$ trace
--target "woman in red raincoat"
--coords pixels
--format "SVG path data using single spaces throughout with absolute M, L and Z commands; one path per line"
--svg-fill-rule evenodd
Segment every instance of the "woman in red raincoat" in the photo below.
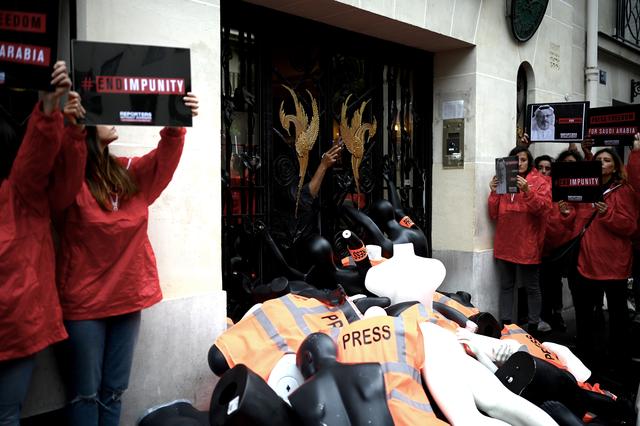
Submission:
M 109 153 L 108 145 L 119 137 L 115 128 L 108 126 L 87 127 L 85 131 L 88 153 L 85 181 L 73 203 L 64 213 L 59 231 L 61 240 L 57 266 L 57 283 L 66 327 L 69 334 L 67 358 L 73 367 L 69 372 L 68 383 L 72 397 L 69 409 L 69 425 L 118 426 L 120 416 L 121 396 L 128 386 L 134 348 L 139 328 L 142 310 L 162 300 L 155 258 L 147 233 L 148 221 L 148 209 L 169 183 L 179 162 L 186 132 L 184 128 L 164 127 L 160 133 L 160 141 L 157 148 L 140 158 L 118 158 Z M 193 115 L 197 115 L 198 101 L 194 94 L 189 93 L 182 99 Z M 65 109 L 82 116 L 78 98 L 73 96 Z
M 496 194 L 497 178 L 494 176 L 490 184 L 490 194 L 488 200 L 489 215 L 496 223 L 494 243 L 494 255 L 498 265 L 501 287 L 499 307 L 502 323 L 511 323 L 514 319 L 512 314 L 515 290 L 521 285 L 525 286 L 527 292 L 529 333 L 537 332 L 540 320 L 541 304 L 541 294 L 539 284 L 539 269 L 544 240 L 545 216 L 551 208 L 550 185 L 548 179 L 540 174 L 533 166 L 533 157 L 526 147 L 519 146 L 510 151 L 509 155 L 518 157 L 519 165 L 517 181 L 519 192 L 514 194 Z
M 16 140 L 16 134 L 6 119 L 0 117 L 0 425 L 18 425 L 21 410 L 35 362 L 35 355 L 50 345 L 66 338 L 55 284 L 53 244 L 50 229 L 50 213 L 52 209 L 62 208 L 73 198 L 81 183 L 86 152 L 81 134 L 69 132 L 62 143 L 63 117 L 58 107 L 61 97 L 67 93 L 71 84 L 64 62 L 60 61 L 54 65 L 51 84 L 56 91 L 43 94 L 31 114 L 22 143 Z M 59 165 L 68 160 L 74 166 L 63 172 Z
M 615 151 L 609 148 L 598 150 L 593 159 L 602 162 L 603 201 L 595 203 L 576 220 L 576 229 L 581 229 L 589 216 L 596 212 L 594 219 L 582 238 L 577 267 L 577 282 L 572 292 L 576 313 L 576 325 L 578 349 L 580 355 L 588 361 L 603 357 L 596 354 L 600 342 L 595 341 L 596 318 L 595 313 L 596 306 L 602 303 L 602 293 L 606 293 L 609 318 L 609 344 L 599 349 L 609 348 L 610 364 L 622 374 L 628 371 L 630 359 L 628 346 L 629 326 L 626 292 L 628 278 L 631 274 L 632 258 L 632 243 L 631 238 L 637 228 L 637 215 L 636 196 L 632 188 L 628 183 L 623 163 Z

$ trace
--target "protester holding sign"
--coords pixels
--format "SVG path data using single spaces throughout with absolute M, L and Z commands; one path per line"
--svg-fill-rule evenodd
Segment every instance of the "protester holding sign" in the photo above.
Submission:
M 571 266 L 562 261 L 557 261 L 548 258 L 553 256 L 554 251 L 573 238 L 573 225 L 575 218 L 575 210 L 582 204 L 575 204 L 562 200 L 553 203 L 552 208 L 547 218 L 543 252 L 543 260 L 540 271 L 540 285 L 542 293 L 542 318 L 551 325 L 552 329 L 562 331 L 566 330 L 566 325 L 562 316 L 563 303 L 562 296 L 562 276 L 566 274 L 571 282 L 573 274 L 568 270 Z M 554 164 L 566 162 L 575 162 L 582 161 L 580 154 L 572 150 L 565 150 L 559 154 Z M 539 164 L 543 164 L 542 160 Z
M 0 425 L 19 425 L 21 406 L 25 397 L 35 362 L 35 354 L 52 344 L 68 337 L 63 326 L 62 315 L 56 291 L 54 275 L 54 252 L 50 229 L 50 207 L 47 195 L 47 188 L 56 157 L 60 149 L 63 130 L 63 118 L 57 106 L 71 85 L 64 62 L 60 61 L 55 64 L 51 82 L 56 91 L 41 95 L 42 100 L 37 103 L 30 118 L 22 143 L 16 140 L 15 132 L 4 118 L 0 117 L 0 233 L 0 322 Z M 61 190 L 64 186 L 58 178 L 57 190 Z M 67 194 L 56 192 L 62 198 L 72 198 Z M 78 185 L 65 186 L 70 189 Z
M 154 254 L 147 234 L 149 206 L 158 198 L 170 181 L 180 161 L 186 129 L 165 127 L 160 132 L 161 139 L 157 148 L 140 158 L 118 158 L 110 155 L 108 145 L 119 137 L 115 128 L 109 125 L 85 128 L 88 153 L 85 181 L 73 203 L 66 211 L 59 231 L 61 239 L 57 273 L 57 281 L 66 327 L 69 334 L 67 359 L 73 367 L 69 372 L 68 382 L 71 393 L 69 425 L 117 426 L 119 422 L 122 394 L 128 386 L 134 348 L 139 328 L 142 310 L 160 301 L 162 297 Z M 76 119 L 82 117 L 83 111 L 78 102 L 78 97 L 74 93 L 65 109 L 75 126 L 81 126 Z M 198 100 L 191 92 L 182 99 L 193 115 L 197 115 Z
M 514 288 L 524 285 L 527 290 L 529 332 L 534 333 L 538 331 L 540 321 L 541 297 L 539 282 L 539 267 L 544 239 L 545 217 L 551 207 L 550 185 L 548 179 L 540 174 L 533 166 L 533 157 L 526 147 L 520 146 L 513 149 L 509 155 L 519 157 L 519 167 L 517 181 L 519 192 L 514 194 L 506 194 L 500 195 L 496 193 L 497 179 L 495 175 L 490 184 L 490 194 L 488 200 L 489 216 L 497 221 L 494 242 L 494 254 L 500 270 L 501 289 L 500 300 L 500 319 L 505 323 L 512 323 L 513 317 Z
M 615 366 L 621 378 L 629 366 L 630 357 L 627 341 L 629 328 L 626 295 L 627 278 L 631 275 L 632 257 L 631 236 L 637 228 L 637 213 L 635 193 L 627 182 L 625 170 L 620 158 L 611 148 L 600 149 L 593 157 L 602 163 L 603 201 L 597 202 L 585 213 L 580 214 L 576 224 L 576 229 L 583 227 L 587 212 L 590 216 L 596 211 L 595 218 L 582 237 L 577 267 L 578 273 L 576 287 L 573 295 L 576 314 L 576 320 L 578 351 L 589 362 L 594 360 L 597 349 L 593 331 L 597 325 L 594 313 L 597 306 L 602 303 L 602 292 L 606 293 L 609 316 L 609 344 L 600 348 L 609 347 L 611 365 Z

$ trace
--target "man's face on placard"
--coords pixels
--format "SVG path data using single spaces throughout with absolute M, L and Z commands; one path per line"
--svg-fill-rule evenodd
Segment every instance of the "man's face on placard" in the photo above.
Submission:
M 546 130 L 553 124 L 555 120 L 554 111 L 549 108 L 545 109 L 541 109 L 537 110 L 535 116 L 536 122 L 538 126 L 541 130 Z

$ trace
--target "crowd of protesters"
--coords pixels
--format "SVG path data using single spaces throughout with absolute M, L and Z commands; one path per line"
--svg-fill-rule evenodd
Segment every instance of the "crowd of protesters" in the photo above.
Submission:
M 587 365 L 600 368 L 599 360 L 606 359 L 612 374 L 619 378 L 629 371 L 631 356 L 630 320 L 627 299 L 628 280 L 636 270 L 640 273 L 640 251 L 633 249 L 640 246 L 640 230 L 638 226 L 640 199 L 640 134 L 637 134 L 626 167 L 617 152 L 611 148 L 602 148 L 593 153 L 593 139 L 587 138 L 581 145 L 584 157 L 573 144 L 554 159 L 546 154 L 533 159 L 526 135 L 509 154 L 519 158 L 518 194 L 496 194 L 496 177 L 491 180 L 488 202 L 489 216 L 496 222 L 494 252 L 500 274 L 500 318 L 504 324 L 518 321 L 514 290 L 520 287 L 526 287 L 528 331 L 539 338 L 552 329 L 562 331 L 567 329 L 563 316 L 563 277 L 566 277 L 575 308 L 577 353 Z M 582 203 L 563 201 L 553 202 L 551 195 L 551 175 L 554 162 L 582 162 L 586 160 L 600 161 L 602 171 L 601 188 L 602 202 Z M 603 296 L 606 296 L 606 310 L 608 314 L 608 343 L 600 330 L 604 329 Z M 637 294 L 639 277 L 634 281 Z
M 161 130 L 158 147 L 140 158 L 118 158 L 109 153 L 108 145 L 118 138 L 115 128 L 108 126 L 86 126 L 81 123 L 85 113 L 78 94 L 73 92 L 65 63 L 59 60 L 54 66 L 51 83 L 54 91 L 41 93 L 23 136 L 12 124 L 10 114 L 2 107 L 0 117 L 0 281 L 3 287 L 0 298 L 0 426 L 19 426 L 21 409 L 35 364 L 35 355 L 54 343 L 63 341 L 64 359 L 69 362 L 65 378 L 70 397 L 68 425 L 119 425 L 122 394 L 127 388 L 142 310 L 162 300 L 155 258 L 147 235 L 148 209 L 170 182 L 181 156 L 186 129 L 167 127 Z M 188 92 L 182 99 L 193 115 L 197 115 L 198 99 Z M 60 244 L 54 252 L 52 223 Z M 64 109 L 59 108 L 66 97 Z

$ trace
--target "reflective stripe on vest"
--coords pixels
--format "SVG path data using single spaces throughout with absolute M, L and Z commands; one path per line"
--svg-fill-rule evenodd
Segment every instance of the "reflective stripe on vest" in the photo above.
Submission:
M 396 341 L 397 358 L 398 362 L 407 363 L 408 361 L 406 349 L 406 343 L 405 328 L 403 319 L 399 317 L 394 317 L 394 321 Z
M 433 413 L 432 407 L 428 404 L 423 403 L 416 401 L 412 399 L 395 389 L 388 393 L 387 399 L 395 399 L 405 404 L 422 411 L 429 413 Z
M 262 327 L 265 332 L 268 336 L 273 342 L 279 350 L 286 353 L 288 352 L 292 352 L 291 348 L 287 344 L 284 340 L 271 321 L 270 321 L 265 312 L 260 309 L 253 313 L 258 322 Z
M 435 292 L 433 298 L 434 301 L 444 304 L 455 310 L 459 312 L 467 318 L 468 318 L 479 313 L 479 309 L 473 307 L 469 307 L 462 304 L 453 299 L 438 292 Z
M 416 303 L 403 311 L 399 316 L 405 321 L 408 321 L 412 323 L 416 321 L 427 321 L 433 323 L 450 331 L 455 332 L 459 327 L 455 322 L 448 319 L 439 313 L 438 312 L 427 309 L 425 305 L 421 303 Z
M 422 386 L 421 376 L 420 372 L 415 368 L 405 363 L 393 362 L 380 362 L 384 373 L 389 373 L 404 374 L 409 376 L 415 381 Z
M 296 352 L 304 339 L 311 333 L 323 330 L 345 326 L 352 318 L 360 318 L 348 302 L 338 306 L 327 305 L 317 299 L 292 294 L 288 294 L 279 298 L 266 301 L 256 310 L 219 336 L 215 343 L 230 367 L 241 363 L 245 364 L 266 381 L 273 368 L 284 354 Z

